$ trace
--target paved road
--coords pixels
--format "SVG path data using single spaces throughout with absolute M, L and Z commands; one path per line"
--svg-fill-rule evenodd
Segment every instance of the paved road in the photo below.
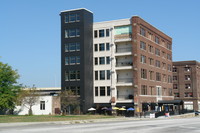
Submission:
M 0 124 L 0 133 L 189 133 L 187 132 L 196 133 L 200 133 L 200 117 L 194 117 L 196 118 L 175 119 L 165 119 L 141 120 L 128 121 L 102 122 L 95 123 L 77 124 L 67 124 L 63 122 L 47 123 L 18 124 Z

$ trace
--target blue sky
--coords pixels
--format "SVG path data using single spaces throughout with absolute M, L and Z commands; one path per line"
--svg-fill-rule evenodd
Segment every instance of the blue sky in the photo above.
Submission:
M 122 0 L 100 0 L 102 1 L 94 0 L 0 0 L 0 61 L 7 63 L 13 67 L 13 69 L 17 69 L 21 77 L 19 82 L 30 87 L 34 84 L 38 87 L 56 87 L 60 86 L 61 76 L 60 67 L 60 17 L 59 15 L 60 11 L 84 7 L 90 10 L 94 13 L 94 22 L 105 21 L 128 18 L 134 15 L 138 15 L 148 22 L 162 31 L 166 34 L 173 38 L 173 61 L 194 60 L 200 61 L 200 4 L 200 0 Z

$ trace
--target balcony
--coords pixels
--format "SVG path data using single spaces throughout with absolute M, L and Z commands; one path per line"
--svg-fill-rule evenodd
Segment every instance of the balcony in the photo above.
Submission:
M 117 48 L 115 54 L 115 56 L 119 56 L 132 55 L 132 47 L 128 47 L 126 48 Z
M 126 102 L 132 103 L 134 100 L 134 96 L 132 94 L 128 94 L 126 95 L 118 95 L 117 98 L 117 102 L 125 102 L 128 103 Z
M 133 63 L 131 62 L 116 62 L 116 70 L 124 70 L 127 69 L 125 70 L 129 69 L 133 69 Z
M 119 35 L 116 35 L 114 36 L 115 40 L 115 42 L 122 42 L 131 41 L 132 39 L 132 35 L 130 34 L 123 34 Z
M 133 86 L 133 78 L 119 78 L 118 77 L 116 86 Z

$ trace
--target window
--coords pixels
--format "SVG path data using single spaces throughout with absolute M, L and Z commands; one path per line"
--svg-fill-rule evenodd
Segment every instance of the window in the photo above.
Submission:
M 65 44 L 65 52 L 68 52 L 69 48 L 69 45 L 67 44 Z
M 110 44 L 108 43 L 106 43 L 106 51 L 109 51 L 110 49 Z
M 76 49 L 76 43 L 69 43 L 69 51 L 75 51 Z
M 95 87 L 95 96 L 99 96 L 98 89 L 98 87 Z
M 149 58 L 150 65 L 154 65 L 154 59 L 153 58 Z
M 76 43 L 76 51 L 80 51 L 80 43 Z
M 76 20 L 76 14 L 70 14 L 69 17 L 69 22 L 75 22 Z
M 100 72 L 100 80 L 105 80 L 105 72 L 106 71 L 102 70 Z
M 175 98 L 176 97 L 180 97 L 179 94 L 180 93 L 174 93 Z
M 167 58 L 168 60 L 172 60 L 172 58 L 170 54 L 167 54 Z
M 190 67 L 186 67 L 183 69 L 187 72 L 188 72 L 192 69 Z
M 162 88 L 158 86 L 156 87 L 157 89 L 157 94 L 158 96 L 162 96 Z
M 155 43 L 159 44 L 159 39 L 156 35 L 155 38 Z
M 149 45 L 148 44 L 149 50 L 150 53 L 154 53 L 153 46 Z
M 156 81 L 161 81 L 161 74 L 158 72 L 156 72 Z
M 150 80 L 154 80 L 154 72 L 153 71 L 149 71 Z
M 65 57 L 65 65 L 69 65 L 69 57 Z
M 110 96 L 110 86 L 107 86 L 107 96 Z
M 185 80 L 190 80 L 190 75 L 185 75 Z
M 109 29 L 106 29 L 106 37 L 109 37 Z
M 80 21 L 80 14 L 76 14 L 76 21 Z
M 162 68 L 165 69 L 166 69 L 166 63 L 162 62 Z
M 71 65 L 72 65 L 76 63 L 76 56 L 71 56 L 70 58 L 69 56 L 70 64 Z
M 100 96 L 105 96 L 105 87 L 100 87 Z
M 145 43 L 141 41 L 140 44 L 140 49 L 145 50 L 146 50 L 146 43 Z
M 110 64 L 110 57 L 106 57 L 106 64 Z
M 178 89 L 178 85 L 177 84 L 173 84 L 173 89 Z
M 69 71 L 69 79 L 72 80 L 76 80 L 76 71 Z
M 107 80 L 110 80 L 110 70 L 107 70 Z
M 80 64 L 80 56 L 76 56 L 76 64 Z
M 191 92 L 185 92 L 185 97 L 193 97 L 193 93 Z
M 147 79 L 147 70 L 145 69 L 141 69 L 141 78 L 146 79 Z
M 72 91 L 73 95 L 76 95 L 76 86 L 71 86 L 70 89 Z
M 167 75 L 165 74 L 163 74 L 163 82 L 167 82 Z
M 178 69 L 177 68 L 173 66 L 173 67 L 172 71 L 175 72 L 177 72 Z
M 155 66 L 160 68 L 160 61 L 156 60 L 156 62 Z
M 69 81 L 69 72 L 67 70 L 65 73 L 65 81 Z
M 96 29 L 94 32 L 94 37 L 97 38 L 98 36 L 98 31 Z
M 105 51 L 105 45 L 106 44 L 103 43 L 99 44 L 99 51 Z
M 80 95 L 80 87 L 78 85 L 77 90 L 77 95 Z
M 98 80 L 98 71 L 95 71 L 95 80 Z
M 98 51 L 98 44 L 95 44 L 94 47 L 94 51 Z
M 100 65 L 105 64 L 105 57 L 99 57 L 99 63 Z
M 65 52 L 71 52 L 76 51 L 80 51 L 80 43 L 67 43 L 69 44 L 65 44 Z
M 156 48 L 155 50 L 155 54 L 158 56 L 160 56 L 160 50 Z
M 146 36 L 146 34 L 145 31 L 146 33 L 145 29 L 141 28 L 140 29 L 140 35 L 145 36 Z
M 105 36 L 104 29 L 100 30 L 99 31 L 99 37 L 104 37 Z
M 141 58 L 140 62 L 142 63 L 146 63 L 146 56 L 142 55 L 141 54 Z
M 147 95 L 147 86 L 145 85 L 141 85 L 141 95 Z
M 166 58 L 166 54 L 163 50 L 162 52 L 162 57 L 165 58 Z
M 169 63 L 168 66 L 168 71 L 172 71 L 172 67 Z
M 65 31 L 65 38 L 78 37 L 80 36 L 80 32 L 79 29 L 68 29 L 66 30 Z
M 171 50 L 172 48 L 171 44 L 167 43 L 167 49 Z
M 149 32 L 148 33 L 148 38 L 151 40 L 153 40 L 153 34 Z
M 40 101 L 40 110 L 45 110 L 45 101 Z
M 98 65 L 98 57 L 95 57 L 95 65 Z
M 168 83 L 172 83 L 172 76 L 168 75 Z
M 69 15 L 67 13 L 65 16 L 65 23 L 68 23 L 69 21 Z
M 191 88 L 191 84 L 185 84 L 185 89 L 190 89 Z

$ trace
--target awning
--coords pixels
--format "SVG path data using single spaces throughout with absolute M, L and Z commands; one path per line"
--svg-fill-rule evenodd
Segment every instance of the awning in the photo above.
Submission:
M 163 101 L 158 101 L 158 104 L 168 104 L 181 105 L 183 104 L 183 101 L 181 100 L 161 100 Z

